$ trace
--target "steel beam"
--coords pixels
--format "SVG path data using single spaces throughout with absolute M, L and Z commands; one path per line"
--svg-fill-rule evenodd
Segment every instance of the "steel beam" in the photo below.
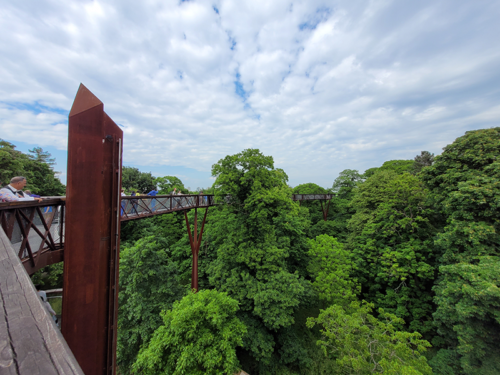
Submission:
M 119 236 L 120 226 L 119 208 L 121 184 L 121 161 L 123 132 L 103 110 L 103 103 L 88 90 L 84 85 L 80 85 L 69 116 L 68 159 L 66 207 L 66 230 L 64 264 L 64 282 L 62 324 L 62 332 L 76 358 L 86 375 L 103 374 L 114 374 L 116 370 L 115 361 L 118 273 Z

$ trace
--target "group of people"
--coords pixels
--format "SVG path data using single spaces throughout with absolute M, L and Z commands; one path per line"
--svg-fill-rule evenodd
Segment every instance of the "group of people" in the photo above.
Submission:
M 0 202 L 5 202 L 28 201 L 41 201 L 40 196 L 33 194 L 28 190 L 23 191 L 23 189 L 27 183 L 27 179 L 22 176 L 16 176 L 11 179 L 9 184 L 0 189 Z
M 122 200 L 121 207 L 121 216 L 125 213 L 130 214 L 138 214 L 138 199 L 130 199 L 130 208 L 127 208 L 127 202 Z M 156 199 L 150 199 L 150 208 L 153 213 L 156 209 Z M 168 194 L 170 195 L 184 195 L 180 189 L 174 188 L 175 189 Z M 160 193 L 155 189 L 153 189 L 144 196 L 151 196 L 155 197 Z M 174 197 L 173 202 L 173 209 L 181 205 L 180 199 Z M 138 197 L 142 195 L 137 190 L 133 189 L 130 195 L 132 197 Z M 127 196 L 124 189 L 121 189 L 121 196 Z

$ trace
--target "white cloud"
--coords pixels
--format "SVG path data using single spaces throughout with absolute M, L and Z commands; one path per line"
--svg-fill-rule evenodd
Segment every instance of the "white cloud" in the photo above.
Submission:
M 173 165 L 206 171 L 222 157 L 252 146 L 274 156 L 277 164 L 289 174 L 292 184 L 314 181 L 328 187 L 340 171 L 346 168 L 363 170 L 395 158 L 411 158 L 422 150 L 436 152 L 467 130 L 498 125 L 500 42 L 490 36 L 500 34 L 498 3 L 458 2 L 449 0 L 404 2 L 386 0 L 364 1 L 235 1 L 84 1 L 70 2 L 58 0 L 11 2 L 2 0 L 0 17 L 0 137 L 66 148 L 67 121 L 62 113 L 70 109 L 78 85 L 81 81 L 104 102 L 106 112 L 125 129 L 124 161 L 146 166 Z

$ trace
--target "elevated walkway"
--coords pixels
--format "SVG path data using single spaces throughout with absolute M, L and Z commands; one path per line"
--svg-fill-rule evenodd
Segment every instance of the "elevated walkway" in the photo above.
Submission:
M 0 227 L 0 375 L 34 374 L 47 375 L 73 374 L 84 375 L 80 367 L 59 330 L 44 307 L 25 269 L 4 230 Z

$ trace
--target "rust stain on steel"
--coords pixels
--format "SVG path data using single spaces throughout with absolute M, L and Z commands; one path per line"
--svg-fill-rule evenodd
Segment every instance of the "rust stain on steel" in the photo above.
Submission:
M 119 243 L 117 239 L 120 227 L 117 211 L 121 186 L 121 148 L 123 132 L 103 110 L 103 103 L 81 83 L 69 116 L 68 159 L 66 208 L 66 230 L 64 262 L 64 283 L 62 331 L 65 338 L 85 374 L 114 374 L 116 370 L 114 365 L 116 330 Z

